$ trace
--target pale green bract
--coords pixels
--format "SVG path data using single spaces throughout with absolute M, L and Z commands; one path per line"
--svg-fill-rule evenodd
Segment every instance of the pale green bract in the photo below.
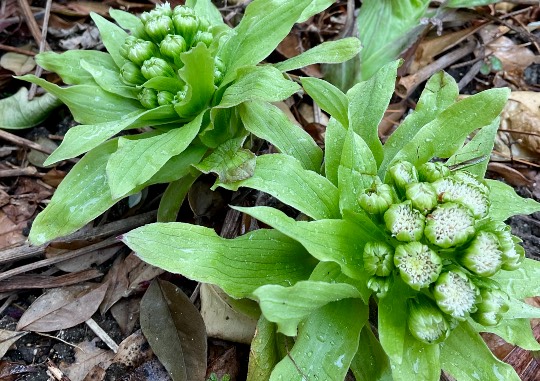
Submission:
M 540 211 L 540 203 L 520 198 L 509 186 L 483 178 L 487 166 L 477 159 L 470 170 L 450 170 L 460 161 L 489 156 L 500 113 L 509 94 L 507 89 L 492 89 L 457 102 L 457 83 L 448 75 L 440 72 L 429 80 L 416 108 L 383 146 L 377 138 L 377 127 L 390 99 L 398 64 L 393 61 L 377 72 L 369 81 L 359 83 L 346 94 L 321 80 L 302 79 L 305 90 L 331 117 L 326 133 L 323 177 L 312 164 L 319 162 L 305 154 L 294 157 L 289 153 L 258 156 L 252 177 L 233 181 L 218 180 L 215 185 L 234 190 L 245 187 L 268 193 L 301 213 L 297 219 L 268 206 L 233 207 L 273 228 L 258 233 L 269 247 L 283 248 L 283 240 L 270 239 L 261 234 L 279 234 L 300 245 L 287 261 L 297 261 L 300 251 L 314 261 L 310 275 L 276 277 L 275 268 L 268 273 L 251 261 L 242 262 L 244 256 L 255 258 L 263 253 L 246 245 L 250 235 L 219 241 L 225 256 L 220 263 L 214 262 L 217 239 L 213 230 L 180 223 L 166 225 L 152 224 L 127 233 L 122 240 L 143 259 L 166 270 L 220 286 L 233 297 L 245 297 L 258 301 L 262 310 L 258 331 L 252 344 L 248 380 L 344 380 L 349 367 L 361 381 L 403 380 L 438 381 L 442 369 L 461 381 L 485 380 L 494 381 L 519 379 L 512 367 L 496 359 L 483 342 L 478 332 L 494 332 L 513 344 L 532 350 L 539 350 L 527 319 L 540 316 L 540 309 L 522 303 L 522 298 L 540 295 L 537 279 L 540 271 L 540 263 L 525 258 L 518 239 L 510 234 L 504 222 L 509 216 Z M 369 299 L 377 304 L 378 340 L 367 323 Z M 241 117 L 247 120 L 261 117 L 243 105 Z M 220 271 L 228 266 L 234 267 L 234 283 Z M 197 231 L 200 250 L 195 250 L 191 237 Z M 297 269 L 297 265 L 276 262 L 276 266 Z M 230 257 L 229 250 L 237 249 L 238 259 Z M 390 204 L 404 206 L 400 214 Z M 171 234 L 183 239 L 171 243 Z M 475 137 L 467 142 L 469 133 L 476 132 Z M 447 168 L 439 159 L 449 159 Z
M 223 22 L 219 11 L 210 0 L 191 0 L 173 10 L 167 2 L 138 17 L 118 9 L 109 11 L 117 25 L 96 14 L 91 15 L 101 34 L 107 53 L 94 51 L 69 51 L 62 54 L 47 52 L 36 56 L 39 65 L 58 74 L 69 87 L 61 87 L 29 74 L 19 78 L 41 86 L 51 94 L 25 106 L 37 110 L 56 106 L 60 100 L 67 105 L 79 125 L 69 130 L 60 146 L 46 161 L 49 165 L 84 154 L 101 158 L 97 163 L 82 159 L 63 182 L 47 207 L 34 222 L 29 238 L 33 244 L 40 244 L 75 231 L 101 214 L 119 200 L 152 184 L 172 182 L 181 192 L 166 191 L 158 215 L 162 222 L 173 220 L 189 187 L 201 173 L 216 173 L 224 184 L 251 177 L 255 169 L 255 159 L 245 146 L 249 133 L 267 140 L 281 151 L 301 161 L 301 167 L 319 172 L 322 160 L 322 151 L 304 130 L 289 122 L 283 112 L 269 103 L 286 99 L 300 90 L 300 86 L 282 73 L 320 62 L 343 62 L 360 52 L 360 41 L 355 38 L 326 43 L 275 66 L 259 64 L 271 53 L 297 22 L 303 21 L 328 7 L 333 1 L 307 0 L 255 0 L 248 5 L 238 26 L 232 29 Z M 117 140 L 112 138 L 122 131 L 149 126 L 153 129 L 142 134 L 124 136 Z M 35 120 L 11 121 L 5 127 L 35 124 Z M 97 172 L 100 180 L 92 183 Z

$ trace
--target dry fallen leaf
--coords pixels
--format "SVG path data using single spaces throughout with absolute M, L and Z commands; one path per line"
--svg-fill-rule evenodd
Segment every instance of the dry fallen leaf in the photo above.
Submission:
M 5 354 L 14 343 L 20 338 L 26 334 L 28 333 L 26 332 L 19 332 L 0 329 L 0 358 L 4 356 Z
M 23 75 L 29 73 L 35 68 L 36 64 L 34 57 L 18 53 L 11 52 L 7 52 L 0 57 L 0 66 L 13 72 L 17 75 Z
M 79 343 L 75 349 L 75 361 L 71 364 L 61 363 L 59 367 L 71 381 L 82 381 L 89 372 L 98 364 L 105 370 L 111 362 L 114 355 L 113 351 L 103 349 L 96 347 L 96 342 L 100 339 L 96 338 L 93 340 Z

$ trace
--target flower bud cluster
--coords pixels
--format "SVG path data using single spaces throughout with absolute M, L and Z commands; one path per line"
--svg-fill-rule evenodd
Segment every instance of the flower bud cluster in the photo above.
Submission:
M 417 339 L 427 343 L 435 343 L 443 341 L 458 322 L 470 317 L 482 325 L 497 325 L 509 307 L 509 298 L 490 277 L 502 269 L 510 271 L 518 268 L 525 257 L 519 239 L 511 234 L 508 226 L 499 221 L 492 221 L 489 217 L 489 188 L 468 171 L 453 172 L 442 163 L 425 163 L 417 168 L 409 162 L 401 161 L 389 168 L 389 183 L 376 182 L 359 196 L 358 203 L 374 222 L 381 225 L 390 237 L 384 242 L 375 241 L 366 243 L 363 253 L 364 269 L 369 277 L 368 286 L 379 297 L 384 297 L 395 277 L 399 278 L 413 290 L 414 297 L 408 300 L 409 315 L 408 324 L 411 334 Z
M 133 35 L 127 37 L 120 49 L 120 53 L 127 61 L 120 70 L 121 79 L 127 85 L 142 88 L 138 96 L 141 103 L 144 107 L 150 109 L 163 105 L 179 103 L 185 99 L 187 92 L 185 84 L 178 75 L 178 70 L 184 66 L 181 55 L 201 43 L 209 47 L 213 44 L 215 39 L 209 22 L 206 18 L 196 15 L 193 9 L 187 6 L 177 6 L 173 10 L 168 2 L 158 5 L 153 11 L 141 13 L 142 28 L 133 31 Z M 145 83 L 157 77 L 170 78 L 170 82 L 176 84 L 168 89 L 176 87 L 183 89 L 174 94 L 165 90 L 156 90 L 155 85 L 145 87 Z M 214 84 L 218 86 L 224 75 L 224 64 L 219 58 L 215 56 L 214 71 Z

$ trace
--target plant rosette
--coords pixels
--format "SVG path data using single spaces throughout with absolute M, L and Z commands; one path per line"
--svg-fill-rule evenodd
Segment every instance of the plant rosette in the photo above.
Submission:
M 100 32 L 107 51 L 68 51 L 61 54 L 48 52 L 37 55 L 37 61 L 43 68 L 57 73 L 68 86 L 61 87 L 29 74 L 18 78 L 40 85 L 67 105 L 79 125 L 70 129 L 59 148 L 47 159 L 46 164 L 53 164 L 86 153 L 65 178 L 47 207 L 34 221 L 29 238 L 32 243 L 40 244 L 75 231 L 107 210 L 118 201 L 155 183 L 170 183 L 159 206 L 158 221 L 173 221 L 190 186 L 201 173 L 216 173 L 225 184 L 252 176 L 256 162 L 254 154 L 244 148 L 246 137 L 251 133 L 270 142 L 282 152 L 297 158 L 306 169 L 319 170 L 324 154 L 305 131 L 288 120 L 287 116 L 271 103 L 286 99 L 301 89 L 300 85 L 290 80 L 285 73 L 318 62 L 339 63 L 359 53 L 360 43 L 356 37 L 324 43 L 295 57 L 273 65 L 259 65 L 287 35 L 296 22 L 302 22 L 330 5 L 332 1 L 255 0 L 248 5 L 243 18 L 235 28 L 228 27 L 223 21 L 220 13 L 210 0 L 187 0 L 186 5 L 173 8 L 166 3 L 138 16 L 111 8 L 110 13 L 117 25 L 96 14 L 91 15 Z M 142 133 L 114 137 L 122 131 L 150 126 Z
M 356 84 L 346 95 L 325 81 L 303 77 L 304 90 L 332 116 L 326 130 L 323 174 L 304 168 L 298 159 L 284 154 L 259 155 L 253 177 L 226 185 L 218 180 L 216 186 L 234 190 L 244 186 L 268 193 L 298 210 L 303 217 L 296 220 L 271 207 L 233 207 L 274 228 L 254 231 L 234 239 L 222 239 L 212 229 L 180 223 L 152 224 L 134 230 L 123 236 L 123 241 L 144 260 L 169 271 L 217 285 L 234 298 L 248 298 L 258 301 L 262 313 L 251 351 L 248 380 L 343 380 L 350 368 L 358 380 L 439 380 L 441 369 L 459 380 L 520 380 L 512 367 L 495 358 L 478 333 L 491 332 L 524 349 L 539 350 L 528 319 L 540 316 L 540 310 L 521 301 L 527 297 L 540 295 L 540 263 L 524 258 L 524 251 L 503 221 L 514 214 L 527 214 L 540 210 L 540 203 L 519 197 L 512 188 L 498 181 L 484 180 L 487 158 L 491 152 L 500 114 L 510 92 L 506 89 L 491 89 L 459 101 L 457 83 L 446 73 L 435 74 L 428 82 L 415 109 L 382 145 L 376 131 L 393 93 L 398 61 L 382 67 L 372 79 Z M 368 306 L 376 305 L 377 311 L 377 339 L 368 321 Z

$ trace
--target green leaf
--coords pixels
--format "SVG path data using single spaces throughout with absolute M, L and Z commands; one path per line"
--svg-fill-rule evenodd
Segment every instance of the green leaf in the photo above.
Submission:
M 139 102 L 134 100 L 125 98 L 108 92 L 96 85 L 76 85 L 65 88 L 62 88 L 43 79 L 35 77 L 34 75 L 26 75 L 18 78 L 39 85 L 52 94 L 59 98 L 63 103 L 67 105 L 76 121 L 83 124 L 95 124 L 117 120 L 121 119 L 122 117 L 135 111 L 144 110 Z
M 151 284 L 141 300 L 140 307 L 140 321 L 142 331 L 153 351 L 166 369 L 173 381 L 203 381 L 206 373 L 207 361 L 207 340 L 205 324 L 199 311 L 177 285 L 156 278 Z
M 358 55 L 350 60 L 339 64 L 322 64 L 321 69 L 323 73 L 324 79 L 333 84 L 342 91 L 346 92 L 358 82 L 357 79 L 361 70 L 360 65 L 360 56 Z
M 290 156 L 279 154 L 257 156 L 255 171 L 251 178 L 230 184 L 217 183 L 216 185 L 232 190 L 236 190 L 240 187 L 247 187 L 259 190 L 274 196 L 286 204 L 315 219 L 336 218 L 340 217 L 338 205 L 338 190 L 325 178 L 311 171 L 303 169 L 299 162 Z M 284 172 L 288 176 L 283 176 Z
M 183 89 L 183 83 L 179 79 L 161 76 L 157 76 L 152 78 L 144 83 L 142 87 L 154 89 L 160 91 L 168 91 L 175 94 Z
M 525 258 L 525 260 L 517 270 L 511 271 L 506 271 L 502 270 L 496 273 L 493 277 L 494 280 L 498 282 L 506 293 L 517 299 L 522 299 L 528 297 L 540 296 L 540 282 L 531 282 L 531 279 L 540 279 L 540 261 Z
M 512 216 L 519 214 L 527 215 L 535 212 L 540 211 L 540 204 L 532 199 L 523 198 L 516 194 L 515 190 L 510 186 L 499 181 L 487 179 L 487 183 L 490 189 L 490 200 L 491 204 L 489 214 L 492 219 L 498 221 L 503 221 Z
M 441 362 L 442 368 L 460 381 L 519 381 L 520 379 L 511 366 L 495 358 L 480 336 L 467 322 L 463 322 L 453 330 L 449 337 L 444 342 L 440 344 L 441 352 Z
M 234 298 L 248 297 L 255 289 L 266 284 L 274 284 L 287 286 L 308 278 L 314 267 L 313 259 L 299 243 L 276 231 L 265 229 L 254 231 L 234 239 L 225 239 L 220 237 L 211 229 L 199 226 L 181 223 L 155 223 L 133 230 L 122 237 L 122 241 L 133 250 L 145 261 L 173 273 L 179 273 L 191 279 L 217 285 Z
M 367 281 L 367 275 L 364 270 L 361 253 L 366 242 L 372 238 L 369 232 L 363 230 L 360 226 L 345 220 L 321 220 L 308 222 L 295 220 L 286 216 L 283 212 L 273 208 L 261 206 L 248 208 L 234 207 L 234 209 L 239 210 L 276 229 L 302 244 L 312 256 L 323 262 L 330 261 L 339 264 L 343 273 L 352 278 Z M 369 295 L 362 296 L 368 299 Z
M 172 222 L 176 221 L 178 213 L 184 200 L 188 193 L 191 187 L 198 177 L 199 176 L 188 175 L 178 180 L 171 182 L 167 187 L 161 198 L 158 210 L 157 219 L 158 222 Z
M 368 313 L 367 306 L 357 299 L 346 299 L 328 304 L 311 314 L 299 327 L 299 334 L 292 350 L 275 368 L 270 377 L 270 381 L 286 380 L 291 381 L 301 381 L 318 379 L 332 381 L 343 381 L 345 377 L 352 359 L 357 351 L 361 329 L 367 321 Z
M 314 77 L 302 77 L 300 79 L 303 87 L 306 92 L 317 104 L 320 108 L 328 113 L 337 120 L 344 126 L 348 126 L 348 100 L 345 94 L 339 89 L 328 82 Z
M 251 177 L 254 173 L 256 162 L 256 156 L 250 151 L 241 147 L 246 137 L 232 139 L 227 141 L 221 145 L 206 158 L 194 167 L 206 174 L 213 172 L 218 175 L 220 183 L 230 183 L 243 180 Z
M 540 350 L 540 345 L 536 340 L 532 331 L 531 326 L 530 319 L 523 318 L 521 319 L 508 319 L 504 318 L 497 326 L 491 327 L 483 326 L 472 321 L 471 324 L 477 332 L 488 332 L 496 334 L 510 344 L 515 345 L 527 350 L 536 351 Z
M 359 204 L 358 198 L 362 190 L 369 188 L 374 182 L 377 175 L 377 164 L 369 147 L 363 139 L 351 129 L 347 133 L 343 148 L 341 161 L 338 170 L 338 185 L 340 200 L 340 209 L 345 211 L 345 209 L 360 213 L 362 209 Z
M 441 373 L 440 356 L 440 351 L 438 343 L 432 345 L 423 343 L 415 339 L 407 330 L 405 338 L 403 361 L 399 364 L 391 362 L 393 381 L 399 381 L 422 380 L 429 381 L 439 381 Z
M 111 70 L 101 67 L 97 67 L 83 60 L 82 59 L 79 63 L 82 68 L 89 72 L 97 84 L 106 91 L 126 98 L 137 99 L 138 89 L 132 86 L 127 86 L 121 81 L 119 70 L 115 66 L 115 70 Z
M 442 112 L 432 121 L 423 127 L 396 155 L 393 161 L 404 160 L 411 162 L 416 166 L 425 163 L 434 157 L 447 158 L 456 152 L 463 144 L 468 135 L 477 129 L 490 124 L 499 115 L 507 100 L 509 92 L 508 88 L 499 88 L 487 90 L 462 100 L 452 105 Z
M 250 349 L 248 369 L 247 380 L 252 381 L 268 380 L 275 365 L 278 363 L 281 358 L 278 346 L 278 336 L 281 335 L 276 333 L 276 328 L 275 324 L 270 322 L 261 315 L 258 322 L 254 338 L 251 344 Z
M 371 290 L 367 288 L 367 283 L 365 279 L 361 280 L 351 278 L 347 276 L 341 271 L 341 267 L 336 262 L 319 262 L 313 271 L 309 279 L 313 281 L 321 281 L 329 283 L 345 283 L 353 286 L 360 292 L 360 296 L 366 305 L 369 301 L 369 298 L 372 292 Z
M 224 25 L 224 23 L 221 14 L 214 4 L 209 0 L 187 0 L 186 5 L 194 9 L 196 14 L 202 16 L 206 18 L 210 21 L 212 25 Z
M 373 333 L 369 325 L 365 325 L 361 332 L 358 350 L 351 363 L 351 369 L 357 381 L 393 381 L 388 357 L 384 351 L 380 343 Z
M 325 156 L 324 160 L 325 170 L 325 175 L 334 185 L 338 186 L 338 172 L 342 157 L 343 148 L 347 134 L 347 130 L 340 122 L 333 118 L 331 118 L 326 128 L 325 141 Z
M 62 102 L 52 94 L 45 94 L 30 101 L 28 99 L 28 91 L 25 87 L 21 87 L 16 94 L 0 100 L 0 129 L 23 129 L 35 126 L 43 122 L 54 109 L 60 106 Z
M 536 318 L 540 318 L 540 308 L 530 305 L 515 298 L 511 296 L 510 301 L 510 307 L 508 311 L 503 315 L 505 319 L 514 319 L 525 318 L 529 319 Z
M 92 149 L 126 128 L 134 128 L 143 127 L 152 124 L 158 124 L 173 121 L 177 116 L 170 106 L 162 106 L 155 109 L 149 110 L 139 110 L 125 116 L 118 120 L 91 125 L 80 125 L 70 128 L 66 134 L 61 144 L 47 159 L 44 164 L 47 165 L 53 164 L 63 160 L 75 157 Z
M 349 298 L 356 298 L 360 297 L 358 290 L 354 287 L 348 284 L 338 283 L 330 283 L 308 280 L 310 281 L 301 281 L 290 287 L 285 287 L 277 285 L 266 285 L 260 287 L 252 293 L 259 302 L 262 312 L 266 319 L 277 324 L 278 331 L 288 336 L 297 336 L 297 325 L 315 310 L 331 302 Z
M 77 230 L 110 208 L 116 201 L 112 199 L 110 192 L 105 169 L 109 158 L 117 148 L 117 140 L 112 140 L 90 151 L 74 166 L 58 187 L 48 205 L 34 220 L 29 237 L 30 242 L 35 245 L 39 245 L 58 237 L 67 235 Z
M 322 151 L 317 145 L 311 136 L 304 130 L 291 122 L 285 114 L 277 107 L 267 103 L 255 101 L 242 103 L 239 107 L 240 115 L 246 129 L 258 137 L 269 142 L 278 148 L 281 152 L 294 157 L 301 162 L 304 168 L 310 170 L 317 172 L 320 170 L 323 155 Z
M 215 148 L 227 141 L 236 137 L 242 136 L 246 136 L 248 133 L 243 127 L 241 120 L 236 107 L 234 108 L 219 109 L 215 107 L 210 110 L 210 122 L 203 130 L 199 136 L 203 144 L 210 148 Z
M 246 101 L 257 100 L 271 102 L 276 102 L 288 98 L 301 89 L 300 86 L 294 82 L 286 79 L 280 71 L 270 66 L 249 66 L 238 69 L 238 78 L 226 89 L 220 102 L 216 107 L 219 108 L 226 108 L 235 106 Z
M 184 151 L 198 134 L 204 113 L 200 113 L 198 117 L 180 128 L 173 129 L 165 133 L 143 138 L 133 139 L 126 137 L 121 137 L 118 142 L 118 149 L 111 157 L 107 165 L 107 174 L 112 196 L 116 198 L 123 197 L 150 179 L 166 164 L 168 160 Z
M 306 21 L 311 17 L 323 11 L 333 4 L 337 0 L 313 0 L 310 5 L 308 5 L 302 13 L 297 22 L 302 23 Z
M 361 49 L 361 44 L 357 37 L 349 37 L 333 41 L 327 41 L 317 46 L 287 60 L 273 65 L 280 71 L 285 72 L 294 70 L 318 63 L 340 63 L 348 60 L 357 55 Z
M 135 15 L 131 13 L 116 9 L 111 8 L 109 11 L 109 15 L 115 20 L 117 24 L 121 26 L 122 28 L 130 31 L 132 35 L 137 35 L 144 30 L 144 25 L 141 19 Z
M 104 45 L 119 69 L 120 69 L 127 60 L 121 56 L 120 49 L 128 35 L 123 29 L 99 15 L 91 11 L 90 15 L 99 30 Z
M 383 147 L 384 155 L 384 159 L 379 170 L 379 174 L 383 179 L 386 172 L 387 166 L 395 156 L 418 132 L 422 127 L 430 122 L 434 119 L 443 111 L 455 102 L 458 95 L 459 91 L 456 81 L 448 74 L 444 72 L 439 72 L 431 77 L 427 82 L 413 113 L 407 116 L 401 124 L 390 136 Z
M 370 147 L 378 165 L 383 161 L 383 153 L 382 144 L 378 136 L 378 126 L 384 115 L 394 91 L 397 72 L 397 68 L 401 62 L 395 61 L 386 65 L 377 71 L 376 75 L 364 82 L 359 83 L 349 90 L 347 94 L 349 102 L 349 107 L 348 116 L 350 128 L 360 136 Z
M 268 56 L 287 35 L 306 7 L 310 4 L 312 0 L 298 0 L 294 1 L 284 0 L 259 0 L 249 4 L 240 23 L 232 32 L 230 37 L 223 45 L 220 56 L 226 67 L 226 73 L 221 86 L 226 85 L 235 78 L 237 69 L 243 66 L 255 65 Z
M 36 61 L 43 69 L 57 73 L 62 79 L 64 83 L 71 85 L 82 84 L 95 84 L 93 77 L 88 71 L 81 67 L 80 62 L 83 60 L 94 67 L 112 70 L 119 70 L 110 54 L 94 50 L 71 50 L 60 54 L 52 52 L 45 52 L 41 53 L 36 56 Z

